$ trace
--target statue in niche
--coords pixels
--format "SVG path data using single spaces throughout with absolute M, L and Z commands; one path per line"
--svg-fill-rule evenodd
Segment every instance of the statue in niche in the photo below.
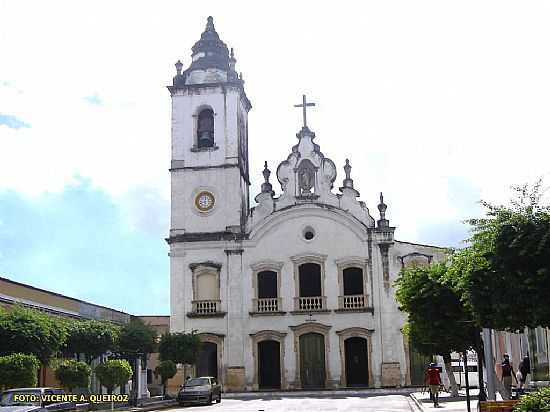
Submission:
M 311 190 L 314 185 L 315 171 L 314 167 L 309 160 L 304 160 L 300 166 L 298 173 L 298 180 L 299 184 L 300 194 L 312 194 Z

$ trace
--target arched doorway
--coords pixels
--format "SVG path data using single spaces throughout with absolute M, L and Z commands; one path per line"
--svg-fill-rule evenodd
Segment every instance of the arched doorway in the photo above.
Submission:
M 265 340 L 258 343 L 258 383 L 260 389 L 281 389 L 280 356 L 280 343 L 273 340 Z
M 324 388 L 326 376 L 325 367 L 325 347 L 324 336 L 321 334 L 312 332 L 300 335 L 299 339 L 300 355 L 300 375 L 302 388 Z
M 346 386 L 368 386 L 369 369 L 368 368 L 368 348 L 367 339 L 360 337 L 351 337 L 344 341 L 345 356 Z
M 197 364 L 197 376 L 209 376 L 218 377 L 218 367 L 217 362 L 218 358 L 217 349 L 217 344 L 210 342 L 202 342 L 200 350 L 198 355 Z

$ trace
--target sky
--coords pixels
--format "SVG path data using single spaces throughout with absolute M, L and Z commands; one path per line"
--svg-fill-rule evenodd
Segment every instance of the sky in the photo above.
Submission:
M 376 219 L 379 192 L 384 192 L 387 214 L 399 240 L 460 248 L 469 231 L 463 220 L 483 215 L 479 199 L 505 204 L 513 195 L 509 187 L 545 178 L 545 189 L 550 183 L 550 53 L 550 2 L 541 1 L 299 1 L 256 2 L 240 1 L 56 1 L 0 0 L 0 276 L 135 314 L 169 314 L 169 250 L 164 240 L 168 233 L 171 99 L 168 91 L 178 58 L 188 67 L 192 47 L 204 29 L 207 16 L 212 15 L 219 37 L 234 50 L 252 108 L 249 115 L 249 150 L 252 198 L 260 189 L 264 159 L 273 172 L 289 153 L 301 124 L 301 110 L 293 107 L 304 93 L 317 105 L 308 111 L 308 122 L 324 154 L 336 163 L 342 181 L 344 160 L 349 157 L 356 188 Z

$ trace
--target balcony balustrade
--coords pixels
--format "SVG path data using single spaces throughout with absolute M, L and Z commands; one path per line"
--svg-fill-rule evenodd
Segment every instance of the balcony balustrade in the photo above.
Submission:
M 294 297 L 295 303 L 295 311 L 303 311 L 305 312 L 312 311 L 326 310 L 326 296 L 317 296 L 313 297 Z
M 339 308 L 342 310 L 354 310 L 363 309 L 368 307 L 368 296 L 361 294 L 359 295 L 349 295 L 339 296 Z
M 221 300 L 193 300 L 192 303 L 192 309 L 194 314 L 200 315 L 204 315 L 213 314 L 221 312 Z
M 280 312 L 282 305 L 281 298 L 258 298 L 253 300 L 253 307 L 255 312 L 260 313 L 267 313 Z

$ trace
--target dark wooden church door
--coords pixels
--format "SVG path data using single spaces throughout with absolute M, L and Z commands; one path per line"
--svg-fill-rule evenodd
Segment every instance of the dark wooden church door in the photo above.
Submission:
M 217 344 L 209 342 L 203 342 L 201 346 L 197 361 L 197 376 L 209 376 L 218 377 L 217 352 Z
M 280 360 L 280 346 L 279 342 L 271 340 L 258 342 L 258 367 L 259 371 L 258 375 L 259 381 L 259 388 L 264 389 L 277 389 L 281 387 Z
M 325 349 L 324 336 L 317 333 L 309 333 L 300 336 L 299 340 L 300 350 L 300 372 L 302 387 L 305 388 L 323 388 L 325 385 Z
M 368 386 L 368 366 L 367 343 L 366 339 L 359 337 L 353 337 L 345 340 L 344 344 L 345 348 L 346 381 L 347 386 Z

